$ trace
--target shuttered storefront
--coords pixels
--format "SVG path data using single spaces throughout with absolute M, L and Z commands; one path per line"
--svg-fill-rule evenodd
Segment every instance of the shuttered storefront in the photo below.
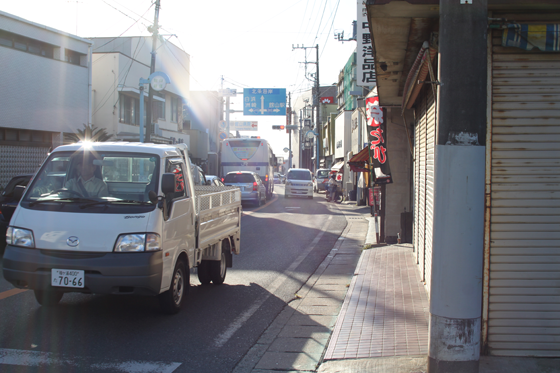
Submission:
M 426 283 L 428 291 L 430 287 L 433 223 L 434 160 L 435 138 L 435 107 L 431 87 L 425 87 L 415 103 L 415 152 L 414 173 L 415 199 L 414 210 L 414 245 L 422 280 Z
M 488 325 L 482 334 L 488 354 L 506 356 L 560 356 L 560 53 L 526 52 L 522 49 L 501 47 L 501 31 L 493 30 L 489 53 L 491 80 L 491 136 L 488 145 L 491 149 L 491 158 L 486 161 L 491 181 L 489 234 L 487 247 L 489 259 L 484 303 Z

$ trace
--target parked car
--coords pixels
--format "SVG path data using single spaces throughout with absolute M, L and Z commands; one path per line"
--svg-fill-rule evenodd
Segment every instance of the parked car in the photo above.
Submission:
M 314 184 L 313 188 L 314 192 L 326 191 L 326 187 L 328 183 L 329 175 L 329 169 L 318 169 L 315 173 L 313 182 Z
M 6 243 L 6 232 L 11 218 L 19 202 L 22 192 L 16 197 L 16 187 L 25 188 L 33 176 L 33 174 L 23 174 L 14 177 L 10 180 L 3 191 L 0 196 L 0 250 L 4 250 Z
M 237 171 L 235 172 L 229 172 L 224 179 L 224 184 L 227 186 L 233 186 L 238 187 L 241 191 L 241 195 L 242 201 L 250 201 L 259 206 L 264 203 L 266 203 L 266 188 L 258 174 L 251 171 Z
M 220 178 L 218 176 L 214 175 L 207 175 L 205 176 L 207 185 L 216 186 L 224 186 L 224 184 Z
M 313 177 L 311 172 L 307 169 L 292 168 L 288 170 L 286 183 L 285 190 L 285 199 L 293 196 L 305 196 L 311 199 L 313 198 Z

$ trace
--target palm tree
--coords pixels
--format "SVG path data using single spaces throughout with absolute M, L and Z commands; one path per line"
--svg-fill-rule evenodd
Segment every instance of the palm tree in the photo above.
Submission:
M 111 139 L 113 135 L 108 135 L 106 128 L 98 128 L 94 125 L 90 124 L 83 124 L 84 129 L 79 129 L 74 133 L 67 133 L 64 135 L 65 139 L 65 142 L 77 142 L 82 141 L 103 142 L 107 141 Z

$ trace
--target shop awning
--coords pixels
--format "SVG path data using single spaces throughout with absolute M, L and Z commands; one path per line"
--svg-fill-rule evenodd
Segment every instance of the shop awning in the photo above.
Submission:
M 420 92 L 420 91 L 424 84 L 423 82 L 427 77 L 429 70 L 429 64 L 432 64 L 434 58 L 437 53 L 437 49 L 433 47 L 427 42 L 424 42 L 408 75 L 404 88 L 402 106 L 402 112 L 406 109 L 410 109 L 413 105 Z
M 365 147 L 359 152 L 355 155 L 347 162 L 351 170 L 355 172 L 369 172 L 367 167 L 369 162 L 369 147 Z
M 336 163 L 331 167 L 331 171 L 340 172 L 344 171 L 343 170 L 344 162 L 342 161 L 340 161 Z

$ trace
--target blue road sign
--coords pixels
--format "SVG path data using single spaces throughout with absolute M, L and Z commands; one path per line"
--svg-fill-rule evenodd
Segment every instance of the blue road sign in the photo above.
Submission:
M 286 89 L 256 88 L 245 88 L 243 91 L 243 115 L 265 115 L 286 116 Z

